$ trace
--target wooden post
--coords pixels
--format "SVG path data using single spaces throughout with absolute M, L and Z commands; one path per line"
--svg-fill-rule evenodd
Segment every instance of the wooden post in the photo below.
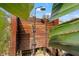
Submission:
M 36 55 L 35 54 L 36 42 L 36 36 L 35 38 L 36 34 L 35 36 L 36 32 L 36 17 L 33 18 L 33 22 L 32 29 L 33 27 L 32 31 L 33 29 L 33 35 L 32 46 L 32 56 Z
M 11 37 L 10 42 L 9 55 L 11 56 L 15 56 L 16 54 L 16 39 L 17 27 L 17 21 L 15 16 L 12 16 L 11 23 Z

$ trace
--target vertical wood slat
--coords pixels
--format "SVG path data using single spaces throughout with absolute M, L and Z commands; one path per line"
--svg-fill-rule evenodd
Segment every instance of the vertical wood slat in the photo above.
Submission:
M 17 21 L 15 16 L 12 16 L 11 23 L 11 35 L 10 46 L 9 51 L 9 55 L 14 56 L 16 55 L 16 39 L 17 27 Z

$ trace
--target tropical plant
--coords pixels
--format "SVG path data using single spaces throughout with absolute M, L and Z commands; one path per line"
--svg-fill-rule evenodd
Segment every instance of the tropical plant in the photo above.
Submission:
M 79 5 L 78 7 L 79 4 L 77 3 L 54 3 L 52 7 L 52 12 L 51 21 L 60 17 L 69 13 L 78 9 L 79 9 Z
M 27 3 L 0 3 L 0 7 L 4 9 L 13 15 L 14 15 L 25 20 L 27 20 L 27 18 L 28 18 L 31 11 L 33 7 L 33 4 Z M 10 38 L 10 26 L 9 22 L 8 22 L 6 17 L 7 17 L 6 13 L 1 10 L 0 11 L 0 54 L 5 53 L 8 48 L 8 42 Z
M 28 18 L 30 13 L 33 8 L 34 4 L 30 3 L 0 3 L 0 7 L 4 8 L 4 9 L 14 15 L 23 19 L 27 20 L 27 18 Z
M 7 17 L 5 13 L 3 13 L 0 9 L 0 54 L 5 52 L 7 47 L 6 45 L 8 44 L 7 41 L 8 43 L 7 37 L 10 37 L 8 36 L 9 34 L 9 29 L 6 28 L 10 25 L 9 24 L 6 18 Z M 7 30 L 8 30 L 8 31 L 7 32 Z
M 62 49 L 67 51 L 75 55 L 79 55 L 79 27 L 78 29 L 79 25 L 79 18 L 78 18 L 76 19 L 75 19 L 71 21 L 66 22 L 55 26 L 51 29 L 50 29 L 49 33 L 50 41 L 50 45 L 53 47 Z M 51 18 L 54 19 L 59 18 L 61 16 L 71 12 L 75 10 L 79 9 L 78 5 L 79 5 L 79 4 L 70 4 L 65 3 L 61 4 L 62 3 L 58 4 L 54 4 L 53 7 L 52 13 L 53 13 Z

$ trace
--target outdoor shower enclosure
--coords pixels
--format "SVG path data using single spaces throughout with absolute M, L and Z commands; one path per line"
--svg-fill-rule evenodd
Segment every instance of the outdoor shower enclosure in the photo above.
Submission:
M 17 51 L 31 51 L 32 50 L 32 46 L 33 34 L 33 30 L 32 26 L 34 17 L 29 18 L 29 20 L 28 21 L 22 20 L 21 20 L 17 17 L 16 16 L 12 16 L 11 23 L 11 38 L 10 42 L 9 55 L 15 56 L 16 54 L 17 56 Z M 35 36 L 36 40 L 35 38 L 36 44 L 36 48 L 35 46 L 36 50 L 38 48 L 43 48 L 44 47 L 49 49 L 50 48 L 48 44 L 49 40 L 49 38 L 45 36 L 47 35 L 45 34 L 48 34 L 49 29 L 54 26 L 58 24 L 59 24 L 59 20 L 57 19 L 54 21 L 50 23 L 48 21 L 44 21 L 47 19 L 40 19 L 36 18 L 36 31 Z M 46 30 L 45 23 L 47 23 L 47 33 Z

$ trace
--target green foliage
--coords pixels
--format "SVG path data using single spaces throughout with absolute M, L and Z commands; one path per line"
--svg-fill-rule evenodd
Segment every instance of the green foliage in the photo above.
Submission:
M 0 7 L 1 7 L 7 11 L 18 17 L 22 18 L 26 20 L 28 18 L 31 11 L 33 7 L 33 4 L 28 3 L 30 4 L 26 3 L 0 3 Z M 8 48 L 8 42 L 10 38 L 10 26 L 9 22 L 8 22 L 6 17 L 8 16 L 4 13 L 4 12 L 0 10 L 0 54 L 1 54 L 5 53 Z
M 50 43 L 49 44 L 53 47 L 62 49 L 75 55 L 79 55 L 79 18 L 75 19 L 71 21 L 66 22 L 62 24 L 60 24 L 56 26 L 53 27 L 49 32 L 50 42 L 49 40 Z M 75 3 L 54 3 L 52 10 L 52 14 L 51 18 L 54 19 L 56 19 L 71 12 L 76 10 L 79 9 L 79 5 L 78 7 L 79 4 Z
M 71 21 L 66 22 L 62 24 L 58 25 L 54 27 L 50 30 L 50 36 L 49 34 L 50 38 L 50 45 L 53 47 L 62 49 L 67 51 L 75 55 L 79 55 L 79 18 L 75 19 Z
M 76 19 L 75 19 L 71 21 L 66 22 L 59 25 L 55 26 L 51 29 L 50 30 L 50 35 L 51 33 L 50 37 L 53 36 L 63 34 L 71 32 L 79 31 L 79 26 L 78 28 L 79 24 L 79 18 L 78 18 Z M 53 34 L 52 35 L 52 33 L 53 33 Z
M 6 52 L 6 51 L 9 46 L 8 47 L 8 42 L 10 38 L 10 30 L 8 28 L 4 28 L 6 29 L 1 33 L 3 34 L 0 34 L 0 53 L 2 53 L 2 54 Z
M 52 14 L 51 19 L 56 19 L 71 12 L 76 10 L 79 9 L 79 4 L 77 3 L 54 3 L 52 7 Z
M 31 11 L 33 7 L 33 4 L 31 3 L 0 3 L 0 7 L 4 8 L 6 10 L 16 16 L 22 18 L 26 20 L 28 18 Z
M 9 24 L 6 18 L 6 14 L 0 10 L 0 52 L 1 54 L 5 52 L 8 46 L 7 47 L 8 42 L 9 38 L 8 40 L 9 34 L 9 29 L 6 28 L 10 25 Z
M 3 30 L 8 24 L 8 22 L 5 18 L 6 15 L 1 11 L 0 12 L 0 35 Z

